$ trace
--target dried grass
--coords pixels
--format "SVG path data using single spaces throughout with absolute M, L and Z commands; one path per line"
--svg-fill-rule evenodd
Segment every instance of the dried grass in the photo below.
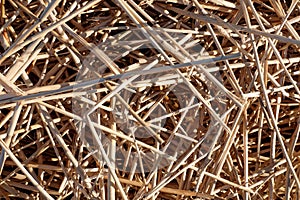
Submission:
M 300 52 L 299 21 L 300 5 L 298 1 L 262 1 L 252 0 L 228 1 L 210 0 L 205 1 L 191 0 L 95 0 L 91 1 L 59 0 L 54 1 L 32 0 L 1 0 L 0 57 L 0 168 L 0 197 L 4 199 L 229 199 L 300 199 L 300 150 L 299 143 L 300 121 Z M 115 45 L 138 27 L 140 32 L 135 39 L 123 44 L 122 49 Z M 141 138 L 135 131 L 141 127 L 149 137 Z M 110 52 L 102 46 L 106 42 L 113 48 Z M 122 52 L 121 56 L 113 60 L 111 54 Z M 122 151 L 124 158 L 120 162 L 117 151 Z M 201 50 L 206 50 L 207 54 L 197 57 Z M 131 93 L 131 97 L 126 98 L 124 91 Z M 143 44 L 147 44 L 147 50 L 140 49 Z M 177 86 L 183 89 L 174 93 Z M 200 45 L 204 48 L 191 50 Z M 107 70 L 99 70 L 103 65 Z M 132 160 L 133 152 L 137 156 Z M 180 101 L 186 102 L 183 107 Z M 167 161 L 168 165 L 160 165 Z M 189 91 L 189 96 L 183 91 Z

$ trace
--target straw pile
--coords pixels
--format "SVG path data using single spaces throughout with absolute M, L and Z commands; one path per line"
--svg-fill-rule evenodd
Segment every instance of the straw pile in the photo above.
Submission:
M 253 0 L 228 1 L 210 0 L 92 0 L 1 0 L 0 57 L 0 110 L 1 151 L 0 158 L 0 196 L 4 199 L 209 199 L 300 199 L 300 148 L 299 143 L 300 121 L 300 39 L 299 35 L 300 7 L 299 1 Z

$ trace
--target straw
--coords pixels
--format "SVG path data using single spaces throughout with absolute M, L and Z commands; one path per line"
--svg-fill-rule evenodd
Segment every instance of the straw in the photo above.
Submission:
M 52 1 L 30 0 L 0 0 L 0 148 L 0 197 L 4 199 L 152 199 L 299 199 L 300 193 L 299 135 L 300 131 L 300 69 L 299 2 L 295 0 L 290 1 L 226 0 L 116 0 L 112 1 L 102 0 L 62 0 Z

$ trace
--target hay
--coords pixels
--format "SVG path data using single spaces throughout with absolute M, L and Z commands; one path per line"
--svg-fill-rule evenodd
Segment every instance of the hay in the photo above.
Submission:
M 229 1 L 209 0 L 205 1 L 191 0 L 117 0 L 113 1 L 99 0 L 88 1 L 60 0 L 55 1 L 31 0 L 1 0 L 0 57 L 0 134 L 1 153 L 0 158 L 0 197 L 4 199 L 116 199 L 300 199 L 300 152 L 299 143 L 300 121 L 300 53 L 299 20 L 300 4 L 296 1 L 261 1 L 253 0 Z

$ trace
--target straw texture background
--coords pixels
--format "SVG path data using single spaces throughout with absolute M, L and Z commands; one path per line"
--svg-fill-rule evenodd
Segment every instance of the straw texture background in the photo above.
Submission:
M 300 36 L 300 3 L 296 0 L 237 0 L 112 0 L 1 0 L 0 54 L 0 195 L 1 199 L 286 199 L 300 199 L 300 148 L 299 144 L 300 120 Z M 165 153 L 157 146 L 169 144 L 178 129 L 184 132 L 183 114 L 175 113 L 182 108 L 170 88 L 182 81 L 198 103 L 192 108 L 198 113 L 197 124 L 193 136 L 180 136 L 191 142 L 168 166 L 163 166 L 147 172 L 136 172 L 131 162 L 131 171 L 121 171 L 114 159 L 116 147 L 126 150 L 130 149 L 138 154 L 137 161 L 147 152 L 159 155 Z M 163 73 L 161 79 L 162 85 L 156 85 L 148 79 L 141 84 L 130 103 L 119 100 L 120 105 L 125 106 L 134 122 L 150 131 L 153 137 L 149 139 L 135 137 L 122 131 L 122 120 L 112 117 L 115 103 L 110 94 L 120 97 L 115 90 L 119 85 L 124 89 L 117 75 L 128 74 L 127 80 L 138 75 L 142 68 L 155 61 L 160 66 L 174 66 Z M 156 45 L 156 49 L 128 51 L 124 57 L 111 62 L 104 49 L 96 50 L 98 44 L 115 39 L 118 34 L 136 27 L 142 28 L 144 35 Z M 73 108 L 79 105 L 73 100 L 89 90 L 90 101 L 84 100 L 90 110 L 103 100 L 94 111 L 101 113 L 98 126 L 94 123 L 88 131 L 101 131 L 109 140 L 105 147 L 91 150 L 77 127 L 85 119 Z M 107 70 L 100 72 L 96 70 L 94 78 L 110 77 L 90 87 L 84 86 L 78 77 L 84 68 L 84 62 L 91 53 L 107 65 Z M 162 127 L 149 124 L 147 116 L 154 105 L 161 105 L 170 115 Z M 188 50 L 197 45 L 201 45 L 210 57 L 212 66 L 198 67 L 194 58 L 197 52 Z M 188 37 L 189 43 L 172 38 L 175 32 Z M 157 36 L 156 30 L 169 39 L 169 47 Z M 212 95 L 206 87 L 216 88 L 220 95 Z M 224 110 L 221 116 L 214 112 L 223 106 Z M 209 128 L 214 123 L 213 134 L 207 135 Z M 100 160 L 98 155 L 107 156 L 107 160 Z M 137 46 L 141 40 L 137 40 L 130 48 Z M 219 79 L 214 78 L 215 72 L 219 72 Z M 217 99 L 219 103 L 212 103 L 212 99 Z M 158 72 L 162 72 L 163 68 L 157 68 Z M 149 69 L 148 74 L 155 73 Z

